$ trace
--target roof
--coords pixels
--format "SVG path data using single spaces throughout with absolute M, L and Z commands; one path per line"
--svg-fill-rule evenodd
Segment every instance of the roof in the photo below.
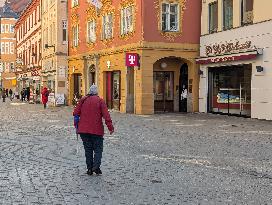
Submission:
M 0 17 L 3 18 L 13 18 L 18 19 L 19 16 L 14 12 L 10 6 L 10 4 L 6 1 L 3 7 L 0 7 Z

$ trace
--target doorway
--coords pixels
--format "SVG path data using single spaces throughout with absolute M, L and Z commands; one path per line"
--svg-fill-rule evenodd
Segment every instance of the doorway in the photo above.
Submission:
M 120 91 L 121 83 L 121 72 L 119 71 L 115 71 L 111 72 L 106 72 L 106 100 L 108 108 L 111 109 L 120 110 L 120 105 L 121 95 Z
M 179 112 L 187 112 L 187 108 L 188 88 L 188 66 L 187 64 L 183 64 L 180 69 L 179 86 Z
M 154 92 L 154 110 L 156 111 L 169 112 L 173 112 L 174 110 L 174 72 L 168 71 L 155 71 L 153 72 Z
M 82 96 L 81 89 L 82 79 L 82 75 L 80 74 L 74 74 L 74 97 L 77 97 L 75 98 L 80 99 Z

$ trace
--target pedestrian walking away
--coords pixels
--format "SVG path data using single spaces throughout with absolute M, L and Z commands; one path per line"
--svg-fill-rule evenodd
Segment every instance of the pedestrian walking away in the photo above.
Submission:
M 11 102 L 13 98 L 13 92 L 10 88 L 9 93 L 9 95 Z
M 44 109 L 46 109 L 46 105 L 48 101 L 49 92 L 47 88 L 48 87 L 44 87 L 41 93 L 42 95 L 42 102 L 44 106 Z
M 77 132 L 80 136 L 83 142 L 85 153 L 87 169 L 87 174 L 92 175 L 94 171 L 98 175 L 103 174 L 100 168 L 102 156 L 103 148 L 104 133 L 103 118 L 105 119 L 105 123 L 111 135 L 114 131 L 114 129 L 110 115 L 105 101 L 98 96 L 97 86 L 92 84 L 89 94 L 81 99 L 74 110 L 73 114 L 74 118 L 74 124 Z
M 3 88 L 1 95 L 3 100 L 3 102 L 5 102 L 6 94 L 6 90 Z

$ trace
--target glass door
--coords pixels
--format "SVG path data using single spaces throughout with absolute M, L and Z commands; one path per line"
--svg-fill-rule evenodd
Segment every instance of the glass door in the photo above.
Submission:
M 173 103 L 174 97 L 173 87 L 174 81 L 174 73 L 172 72 L 154 72 L 153 76 L 154 90 L 154 98 L 155 102 L 154 103 L 154 107 L 155 111 L 167 111 L 172 112 L 174 109 L 174 101 Z
M 120 95 L 120 80 L 121 74 L 120 76 L 120 71 L 114 71 L 112 74 L 113 77 L 112 78 L 113 81 L 112 82 L 113 88 L 112 86 L 112 91 L 113 97 L 112 95 L 113 103 L 113 109 L 118 110 L 120 110 L 120 98 L 121 100 Z

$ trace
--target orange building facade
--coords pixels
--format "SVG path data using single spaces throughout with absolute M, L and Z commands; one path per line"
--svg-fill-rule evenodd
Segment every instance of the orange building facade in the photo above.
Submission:
M 74 96 L 80 97 L 87 94 L 91 84 L 96 83 L 99 88 L 99 95 L 105 99 L 109 108 L 119 110 L 124 113 L 149 114 L 156 112 L 191 112 L 198 111 L 199 69 L 194 60 L 199 54 L 200 21 L 201 3 L 197 1 L 175 0 L 157 0 L 153 1 L 131 0 L 102 0 L 96 7 L 85 1 L 68 0 L 69 34 L 68 84 L 69 92 L 69 102 L 72 103 Z
M 17 60 L 16 69 L 19 91 L 23 89 L 28 87 L 32 90 L 34 94 L 40 93 L 41 81 L 41 23 L 40 0 L 33 0 L 26 8 L 19 18 L 15 26 L 16 37 L 17 43 L 16 47 L 17 55 Z
M 0 40 L 1 51 L 0 55 L 1 67 L 1 87 L 5 89 L 12 89 L 14 92 L 16 89 L 16 77 L 15 70 L 16 54 L 15 50 L 16 42 L 14 27 L 15 24 L 18 18 L 16 13 L 14 13 L 10 7 L 10 5 L 6 2 L 4 6 L 0 9 L 0 25 L 1 29 Z

